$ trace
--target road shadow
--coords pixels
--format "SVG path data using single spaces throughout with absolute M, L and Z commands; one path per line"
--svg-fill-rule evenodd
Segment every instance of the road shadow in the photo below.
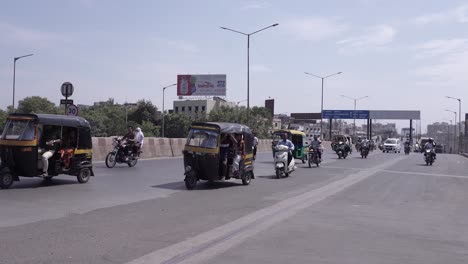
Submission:
M 24 180 L 20 178 L 20 182 L 14 182 L 10 189 L 31 189 L 48 187 L 52 187 L 64 185 L 72 185 L 79 184 L 76 179 L 71 178 L 69 179 L 65 179 L 53 178 L 49 180 L 45 180 L 38 178 Z
M 256 178 L 269 179 L 277 179 L 276 175 L 264 175 L 260 176 L 256 176 Z
M 195 188 L 195 190 L 205 190 L 220 189 L 237 186 L 242 186 L 242 184 L 239 179 L 239 182 L 227 181 L 214 181 L 216 182 L 200 181 L 198 182 Z M 159 188 L 173 190 L 187 190 L 184 181 L 177 181 L 179 182 L 174 182 L 163 184 L 151 186 L 153 188 Z

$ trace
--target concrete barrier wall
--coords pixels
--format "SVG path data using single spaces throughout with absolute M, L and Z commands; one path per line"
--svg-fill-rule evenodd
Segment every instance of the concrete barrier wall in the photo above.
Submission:
M 146 137 L 144 141 L 141 158 L 145 159 L 152 158 L 171 157 L 175 157 L 182 156 L 182 152 L 184 148 L 186 139 L 184 138 L 160 138 Z M 104 161 L 109 151 L 113 149 L 112 143 L 114 138 L 108 137 L 96 137 L 92 138 L 93 148 L 93 159 L 97 161 Z M 271 151 L 271 140 L 265 139 L 261 139 L 257 148 L 258 153 Z

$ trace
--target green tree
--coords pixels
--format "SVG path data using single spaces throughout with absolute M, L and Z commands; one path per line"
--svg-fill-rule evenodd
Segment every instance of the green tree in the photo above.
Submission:
M 183 138 L 187 137 L 188 133 L 188 131 L 192 122 L 187 116 L 180 114 L 174 113 L 170 113 L 172 114 L 167 114 L 165 117 L 165 136 L 169 137 L 170 138 Z
M 0 134 L 2 130 L 3 131 L 4 126 L 6 121 L 7 113 L 7 112 L 1 109 L 0 110 Z
M 124 134 L 126 130 L 125 117 L 125 106 L 116 104 L 112 98 L 111 98 L 104 102 L 98 103 L 82 111 L 81 116 L 87 119 L 90 123 L 92 130 L 92 135 L 100 137 L 111 136 L 115 136 Z
M 146 138 L 147 137 L 156 137 L 160 135 L 160 127 L 149 121 L 143 121 L 143 122 L 140 126 Z
M 22 100 L 20 100 L 18 106 L 17 111 L 18 113 L 33 114 L 31 113 L 40 114 L 58 114 L 59 109 L 54 103 L 50 101 L 46 98 L 38 96 L 30 96 L 32 97 L 27 97 Z
M 268 138 L 269 134 L 268 132 L 271 127 L 272 123 L 272 119 L 271 114 L 266 108 L 262 107 L 254 107 L 250 109 L 250 117 L 245 107 L 228 108 L 230 107 L 221 107 L 210 112 L 209 121 L 218 122 L 227 122 L 244 124 L 248 126 L 256 133 L 258 137 L 263 138 Z
M 143 124 L 144 121 L 149 121 L 153 123 L 155 125 L 159 124 L 159 123 L 161 119 L 161 114 L 158 110 L 156 106 L 153 105 L 151 101 L 143 99 L 137 102 L 137 106 L 130 112 L 128 116 L 129 120 L 133 121 L 139 124 Z

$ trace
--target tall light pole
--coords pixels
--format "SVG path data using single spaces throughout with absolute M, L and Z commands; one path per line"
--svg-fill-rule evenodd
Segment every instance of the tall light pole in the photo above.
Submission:
M 456 129 L 457 119 L 457 113 L 456 111 L 452 111 L 447 109 L 444 110 L 446 111 L 454 114 L 455 125 L 455 129 Z M 455 152 L 456 144 L 457 137 L 456 135 L 456 131 L 454 134 L 454 150 Z
M 265 30 L 269 28 L 274 27 L 280 25 L 277 23 L 271 25 L 251 33 L 246 33 L 231 29 L 230 28 L 222 27 L 220 28 L 222 29 L 230 31 L 247 36 L 247 108 L 249 114 L 250 110 L 250 68 L 250 62 L 249 64 L 250 58 L 250 36 Z
M 342 95 L 340 96 L 354 101 L 354 113 L 356 110 L 357 101 L 363 99 L 367 98 L 370 96 L 365 96 L 358 98 L 354 98 L 344 95 Z M 353 127 L 353 135 L 356 136 L 356 120 L 354 115 L 353 118 L 354 116 Z
M 461 138 L 462 131 L 461 130 L 461 98 L 453 98 L 455 97 L 446 96 L 446 98 L 450 99 L 457 100 L 459 104 L 459 118 L 458 129 L 458 133 L 459 143 L 458 141 L 459 149 L 459 153 L 461 153 L 463 151 L 462 148 L 463 147 L 461 143 L 462 143 Z M 457 124 L 456 121 L 455 124 Z
M 135 103 L 126 103 L 128 102 L 124 103 L 125 109 L 125 121 L 127 127 L 128 125 L 128 106 L 137 106 L 137 104 Z
M 305 74 L 313 76 L 317 78 L 320 78 L 322 82 L 320 83 L 322 84 L 321 89 L 321 131 L 320 129 L 321 137 L 319 138 L 322 138 L 323 132 L 323 111 L 324 93 L 324 79 L 340 74 L 342 74 L 342 72 L 338 72 L 327 76 L 323 77 L 306 72 L 304 72 Z
M 175 86 L 178 84 L 172 84 L 167 86 L 166 86 L 162 88 L 163 90 L 163 100 L 162 117 L 162 136 L 164 139 L 165 135 L 165 91 L 168 87 L 169 88 L 173 86 Z
M 33 56 L 33 54 L 30 54 L 21 56 L 17 57 L 14 57 L 14 63 L 13 80 L 13 88 L 12 105 L 12 110 L 16 109 L 15 108 L 15 89 L 16 67 L 16 61 L 22 58 L 26 57 Z

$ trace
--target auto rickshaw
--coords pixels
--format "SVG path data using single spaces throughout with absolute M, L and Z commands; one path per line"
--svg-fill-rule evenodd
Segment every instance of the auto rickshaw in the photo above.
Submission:
M 198 181 L 203 180 L 211 182 L 231 179 L 229 178 L 241 179 L 244 185 L 249 185 L 254 176 L 253 151 L 253 141 L 254 137 L 250 128 L 244 125 L 232 123 L 221 123 L 209 122 L 203 123 L 197 122 L 192 124 L 183 152 L 185 175 L 185 184 L 187 189 L 191 190 L 195 188 Z M 235 137 L 240 138 L 242 135 L 245 146 L 245 155 L 241 157 L 236 155 L 236 142 Z M 232 170 L 238 167 L 238 170 Z
M 332 150 L 335 151 L 336 151 L 335 146 L 338 145 L 339 142 L 343 142 L 344 143 L 348 146 L 350 153 L 352 152 L 352 137 L 348 135 L 344 135 L 338 134 L 332 136 L 331 145 Z
M 281 136 L 280 135 L 286 133 L 287 137 L 294 145 L 293 157 L 296 159 L 301 159 L 303 164 L 304 163 L 305 163 L 307 159 L 308 147 L 309 142 L 307 142 L 306 135 L 304 132 L 296 130 L 277 130 L 273 132 L 273 139 L 272 143 L 273 157 L 274 155 L 274 150 L 273 146 L 274 146 L 281 140 Z
M 1 160 L 0 169 L 0 188 L 5 189 L 9 188 L 15 181 L 19 181 L 19 177 L 40 177 L 49 182 L 53 177 L 64 174 L 77 177 L 78 182 L 83 183 L 88 182 L 90 176 L 94 176 L 92 164 L 92 145 L 90 125 L 87 120 L 79 117 L 59 115 L 39 114 L 10 114 L 7 119 L 4 130 L 0 138 L 0 156 Z M 51 157 L 47 159 L 49 164 L 47 174 L 43 174 L 43 155 L 46 151 L 46 144 L 51 138 L 60 143 L 54 145 L 53 150 L 49 148 Z

